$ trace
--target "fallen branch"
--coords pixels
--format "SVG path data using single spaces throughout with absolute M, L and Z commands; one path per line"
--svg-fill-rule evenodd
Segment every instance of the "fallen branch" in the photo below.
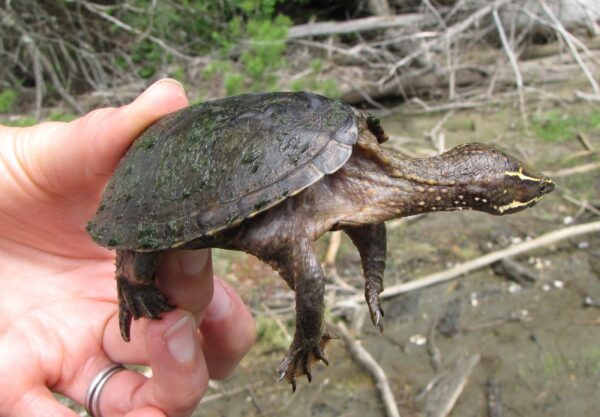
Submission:
M 480 360 L 481 354 L 477 353 L 468 357 L 461 357 L 456 363 L 454 369 L 443 377 L 439 381 L 428 396 L 423 410 L 426 417 L 446 417 L 452 412 L 453 408 L 464 389 L 472 372 Z
M 592 102 L 596 102 L 600 103 L 600 94 L 591 94 L 580 91 L 575 91 L 575 95 L 578 99 Z
M 400 415 L 389 382 L 385 373 L 381 366 L 377 363 L 370 353 L 352 336 L 343 322 L 332 326 L 342 337 L 352 357 L 371 373 L 376 382 L 376 386 L 381 396 L 387 417 L 400 417 Z
M 553 178 L 557 178 L 569 176 L 571 175 L 583 173 L 595 170 L 600 168 L 600 162 L 592 162 L 575 167 L 571 168 L 562 169 L 557 171 L 547 172 L 547 176 L 548 175 Z
M 504 258 L 511 257 L 570 238 L 589 233 L 600 232 L 600 221 L 573 226 L 550 232 L 534 239 L 516 244 L 504 249 L 493 252 L 467 262 L 461 263 L 456 265 L 450 269 L 431 274 L 425 277 L 390 287 L 380 294 L 380 299 L 386 299 L 408 292 L 449 281 L 457 278 L 462 275 L 487 266 Z M 346 300 L 341 301 L 334 307 L 343 307 L 346 305 L 354 306 L 359 302 L 365 302 L 359 295 Z
M 290 28 L 287 35 L 287 39 L 292 39 L 315 36 L 319 36 L 350 33 L 395 28 L 403 26 L 414 27 L 422 27 L 426 22 L 429 16 L 419 13 L 406 14 L 387 16 L 376 16 L 345 21 L 346 22 L 320 22 L 297 25 Z

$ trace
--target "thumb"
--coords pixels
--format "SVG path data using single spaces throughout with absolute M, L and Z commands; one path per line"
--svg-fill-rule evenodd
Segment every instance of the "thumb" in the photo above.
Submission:
M 37 168 L 38 172 L 29 173 L 33 178 L 38 179 L 37 184 L 51 192 L 63 195 L 87 189 L 94 189 L 94 183 L 103 185 L 107 178 L 114 170 L 119 161 L 135 138 L 139 136 L 145 128 L 163 116 L 184 107 L 188 104 L 183 87 L 177 81 L 170 79 L 162 79 L 151 86 L 130 104 L 117 108 L 104 108 L 96 110 L 68 124 L 57 123 L 37 125 L 40 134 L 32 134 L 33 164 L 27 164 L 29 168 Z M 45 126 L 49 130 L 42 130 Z

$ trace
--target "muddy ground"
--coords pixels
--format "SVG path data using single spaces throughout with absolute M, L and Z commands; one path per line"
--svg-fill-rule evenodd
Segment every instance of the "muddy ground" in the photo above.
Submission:
M 477 354 L 481 356 L 452 412 L 452 416 L 488 416 L 490 384 L 495 385 L 502 417 L 594 416 L 600 409 L 600 309 L 582 306 L 586 295 L 600 301 L 600 234 L 565 240 L 513 259 L 530 272 L 535 281 L 518 283 L 488 267 L 445 284 L 416 291 L 385 301 L 385 330 L 382 336 L 366 319 L 356 335 L 387 373 L 402 416 L 436 415 L 426 387 L 455 367 L 459 359 Z M 195 415 L 199 416 L 385 416 L 372 377 L 352 360 L 342 341 L 332 341 L 327 352 L 331 366 L 317 365 L 311 384 L 301 379 L 295 395 L 285 382 L 277 382 L 276 368 L 285 353 L 293 327 L 293 297 L 276 274 L 256 260 L 240 253 L 215 251 L 215 270 L 234 284 L 256 314 L 259 328 L 258 342 L 232 377 L 211 389 Z M 428 215 L 404 224 L 389 225 L 386 286 L 418 278 L 481 255 L 557 229 L 598 219 L 594 214 L 565 199 L 565 195 L 600 206 L 600 170 L 556 178 L 557 190 L 533 209 L 510 216 L 496 217 L 470 211 Z M 575 79 L 543 99 L 528 97 L 529 127 L 525 129 L 513 99 L 483 108 L 456 112 L 442 128 L 447 148 L 463 142 L 477 141 L 499 145 L 547 173 L 600 160 L 598 154 L 586 152 L 576 134 L 583 133 L 595 149 L 600 149 L 600 106 L 572 100 L 574 89 L 586 88 L 583 80 Z M 430 154 L 434 149 L 425 134 L 443 117 L 444 113 L 406 115 L 407 106 L 402 106 L 403 113 L 392 113 L 381 120 L 391 138 L 388 147 L 400 147 L 420 155 Z M 363 283 L 358 254 L 345 236 L 335 264 L 338 276 L 361 292 Z M 440 353 L 441 367 L 435 372 L 425 340 L 433 334 Z M 327 236 L 317 243 L 320 253 L 324 255 L 328 242 Z M 329 290 L 329 306 L 344 296 Z M 340 320 L 339 315 L 330 314 L 329 320 Z M 439 324 L 430 332 L 434 319 Z

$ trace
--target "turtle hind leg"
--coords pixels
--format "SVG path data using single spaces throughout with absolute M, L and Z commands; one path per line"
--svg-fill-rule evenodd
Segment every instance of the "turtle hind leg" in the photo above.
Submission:
M 159 319 L 162 313 L 173 310 L 175 306 L 171 305 L 157 287 L 154 278 L 159 256 L 158 252 L 146 253 L 123 250 L 117 250 L 116 274 L 119 308 L 119 325 L 122 338 L 126 341 L 130 341 L 130 328 L 132 320 L 144 317 L 152 319 Z

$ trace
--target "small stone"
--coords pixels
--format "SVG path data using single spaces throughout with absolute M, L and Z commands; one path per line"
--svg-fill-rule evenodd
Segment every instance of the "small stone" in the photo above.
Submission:
M 516 293 L 520 292 L 522 288 L 519 284 L 515 283 L 511 283 L 508 288 L 508 292 L 511 293 Z
M 427 343 L 427 339 L 425 336 L 418 334 L 411 336 L 409 340 L 412 344 L 414 344 L 418 346 L 422 346 L 426 344 Z
M 472 307 L 477 307 L 479 304 L 478 294 L 476 293 L 471 293 L 469 297 L 469 301 Z

